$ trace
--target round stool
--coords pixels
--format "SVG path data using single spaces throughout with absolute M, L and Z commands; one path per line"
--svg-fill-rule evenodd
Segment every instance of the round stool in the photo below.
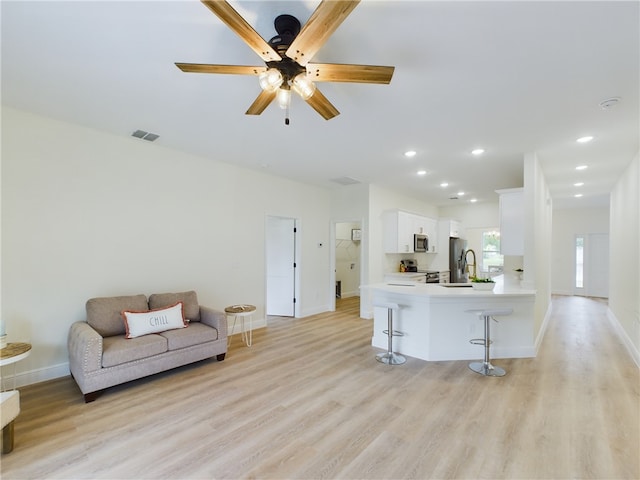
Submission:
M 484 362 L 473 362 L 469 364 L 469 368 L 475 372 L 485 376 L 493 376 L 497 377 L 506 375 L 505 370 L 490 363 L 490 344 L 492 343 L 490 337 L 490 320 L 492 319 L 497 322 L 494 317 L 496 316 L 509 315 L 514 312 L 512 308 L 506 308 L 502 309 L 467 310 L 467 313 L 472 313 L 479 316 L 484 322 L 484 338 L 470 339 L 471 344 L 484 346 Z
M 373 305 L 373 306 L 387 309 L 388 325 L 388 329 L 382 332 L 388 336 L 388 348 L 387 352 L 378 354 L 376 356 L 377 361 L 390 365 L 399 365 L 405 363 L 406 359 L 404 356 L 397 354 L 392 351 L 392 340 L 394 336 L 403 336 L 404 334 L 399 331 L 393 330 L 393 311 L 399 309 L 399 305 L 395 303 L 380 302 Z
M 241 328 L 242 340 L 249 348 L 252 344 L 252 315 L 256 308 L 254 305 L 233 305 L 225 308 L 225 313 L 229 316 L 234 315 L 234 320 L 231 331 L 228 336 L 228 346 L 230 346 L 232 337 L 234 333 L 237 320 L 239 316 L 241 320 Z M 249 318 L 249 328 L 247 332 L 245 329 L 245 318 Z

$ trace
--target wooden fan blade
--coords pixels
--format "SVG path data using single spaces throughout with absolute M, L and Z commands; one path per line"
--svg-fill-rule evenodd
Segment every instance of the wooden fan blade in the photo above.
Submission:
M 285 53 L 287 57 L 291 58 L 304 67 L 323 45 L 332 34 L 346 18 L 357 5 L 360 0 L 323 0 L 313 13 Z
M 365 65 L 343 64 L 320 64 L 315 63 L 307 65 L 307 75 L 309 79 L 315 82 L 347 82 L 364 83 L 389 84 L 393 75 L 395 67 L 391 66 L 377 66 Z
M 266 62 L 271 61 L 280 61 L 281 57 L 246 21 L 227 1 L 221 0 L 200 0 L 206 6 L 228 26 L 232 30 L 243 39 L 246 44 Z
M 271 92 L 263 90 L 261 92 L 246 112 L 247 115 L 260 115 L 266 108 L 276 97 L 276 91 Z
M 315 93 L 305 101 L 320 114 L 325 120 L 329 120 L 336 116 L 340 113 L 322 93 L 316 88 Z
M 266 67 L 232 65 L 203 64 L 183 63 L 174 63 L 178 68 L 184 72 L 193 73 L 231 74 L 246 75 L 258 75 L 266 70 Z

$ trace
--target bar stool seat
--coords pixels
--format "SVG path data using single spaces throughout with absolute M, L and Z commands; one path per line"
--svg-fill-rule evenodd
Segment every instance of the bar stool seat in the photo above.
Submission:
M 469 364 L 469 368 L 475 372 L 485 376 L 502 376 L 506 375 L 506 371 L 499 367 L 492 365 L 490 361 L 490 346 L 492 342 L 490 335 L 490 320 L 498 321 L 492 317 L 509 315 L 513 313 L 513 308 L 496 308 L 494 309 L 478 309 L 468 310 L 465 312 L 474 314 L 481 318 L 484 322 L 484 338 L 470 339 L 471 344 L 484 346 L 484 360 L 481 362 L 473 362 Z
M 394 336 L 401 336 L 405 335 L 401 332 L 393 329 L 393 312 L 399 310 L 400 306 L 396 303 L 388 302 L 374 302 L 373 306 L 387 309 L 388 325 L 387 330 L 383 330 L 383 333 L 387 335 L 388 339 L 388 347 L 387 352 L 376 354 L 376 360 L 382 363 L 390 365 L 398 365 L 406 363 L 406 358 L 399 354 L 394 353 L 392 347 L 392 340 Z

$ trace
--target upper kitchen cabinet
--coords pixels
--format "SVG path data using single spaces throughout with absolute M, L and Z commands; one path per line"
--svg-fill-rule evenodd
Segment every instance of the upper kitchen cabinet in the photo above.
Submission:
M 500 226 L 501 235 L 500 239 L 501 255 L 520 256 L 524 255 L 524 196 L 522 188 L 500 190 L 495 191 L 499 194 L 499 204 Z
M 415 224 L 414 215 L 400 210 L 394 210 L 383 213 L 383 247 L 385 253 L 414 253 L 414 248 L 413 239 Z
M 462 224 L 456 220 L 452 220 L 440 220 L 440 228 L 443 228 L 448 231 L 448 237 L 459 238 L 465 238 L 464 230 Z
M 437 250 L 437 220 L 432 219 L 400 210 L 394 210 L 383 213 L 383 245 L 385 253 L 414 253 L 414 234 L 423 234 L 428 236 L 429 240 L 429 253 L 435 253 Z
M 429 247 L 428 253 L 438 253 L 438 220 L 426 217 L 424 217 L 425 223 L 425 233 L 428 237 Z

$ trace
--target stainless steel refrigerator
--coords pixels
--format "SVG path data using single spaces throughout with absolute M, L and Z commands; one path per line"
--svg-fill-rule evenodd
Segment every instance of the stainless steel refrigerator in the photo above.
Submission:
M 467 241 L 463 239 L 450 237 L 449 253 L 450 279 L 451 283 L 467 283 L 469 280 L 468 275 L 466 258 L 467 246 Z

